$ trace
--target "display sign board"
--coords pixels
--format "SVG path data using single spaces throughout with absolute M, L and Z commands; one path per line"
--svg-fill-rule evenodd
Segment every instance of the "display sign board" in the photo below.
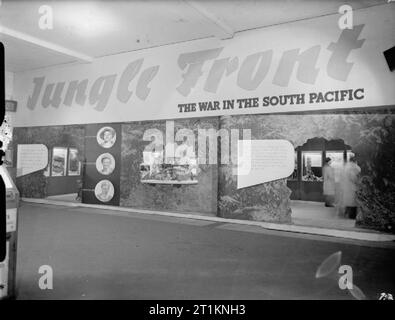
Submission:
M 395 5 L 382 5 L 353 11 L 353 29 L 340 29 L 338 22 L 341 17 L 338 13 L 330 15 L 237 33 L 232 39 L 222 40 L 210 38 L 98 58 L 93 63 L 69 66 L 60 66 L 16 74 L 14 88 L 16 98 L 19 104 L 14 126 L 30 126 L 97 123 L 185 118 L 243 114 L 257 114 L 395 105 L 395 73 L 389 70 L 383 52 L 394 45 Z
M 19 144 L 17 148 L 17 172 L 16 176 L 18 177 L 43 169 L 47 167 L 48 161 L 48 150 L 46 146 L 42 144 Z
M 259 184 L 287 177 L 293 173 L 295 160 L 295 153 L 293 145 L 288 140 L 238 140 L 238 157 L 237 180 L 237 189 Z

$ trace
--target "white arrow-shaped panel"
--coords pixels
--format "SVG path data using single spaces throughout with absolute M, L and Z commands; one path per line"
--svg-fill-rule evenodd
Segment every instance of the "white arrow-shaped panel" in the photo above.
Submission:
M 238 140 L 238 148 L 237 187 L 238 189 L 288 177 L 293 173 L 295 162 L 295 151 L 293 146 L 288 140 Z
M 47 166 L 48 162 L 48 151 L 47 147 L 43 144 L 19 144 L 17 150 L 17 172 L 16 176 L 19 177 L 39 170 L 43 169 Z

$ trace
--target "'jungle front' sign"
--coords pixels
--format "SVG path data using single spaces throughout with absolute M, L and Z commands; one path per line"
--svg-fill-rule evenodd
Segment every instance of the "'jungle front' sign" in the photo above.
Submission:
M 34 71 L 16 75 L 15 89 L 19 105 L 15 126 L 26 126 L 83 123 L 132 121 L 239 114 L 361 107 L 395 104 L 395 75 L 387 70 L 382 52 L 393 45 L 392 31 L 395 27 L 392 17 L 395 9 L 380 6 L 356 11 L 353 28 L 341 30 L 337 24 L 338 15 L 334 15 L 241 33 L 228 40 L 209 39 L 101 58 L 91 64 Z

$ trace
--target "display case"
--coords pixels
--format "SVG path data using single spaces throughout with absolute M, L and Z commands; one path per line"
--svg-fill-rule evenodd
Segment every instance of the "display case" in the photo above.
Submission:
M 143 152 L 143 162 L 140 166 L 140 177 L 141 183 L 156 184 L 170 184 L 174 185 L 191 184 L 198 184 L 197 175 L 198 168 L 196 156 L 193 148 L 185 143 L 183 143 L 176 148 L 175 155 L 174 157 L 167 157 L 165 163 L 163 152 Z
M 179 164 L 160 164 L 156 165 L 142 164 L 140 166 L 141 183 L 158 184 L 197 184 L 197 172 L 196 165 L 186 164 L 181 165 Z
M 302 151 L 302 164 L 301 162 L 302 169 L 301 167 L 302 173 L 302 181 L 323 181 L 322 174 L 322 152 L 320 151 Z
M 6 188 L 6 239 L 7 251 L 5 260 L 0 263 L 0 299 L 11 299 L 16 297 L 15 279 L 16 277 L 17 240 L 18 226 L 19 193 L 6 167 L 0 165 L 0 173 Z
M 332 167 L 341 169 L 345 162 L 349 160 L 353 153 L 350 146 L 345 144 L 342 139 L 327 140 L 323 138 L 315 137 L 306 141 L 303 145 L 297 147 L 295 151 L 296 152 L 295 159 L 296 160 L 295 169 L 292 175 L 287 178 L 287 185 L 291 190 L 291 200 L 297 200 L 323 202 L 325 199 L 323 193 L 323 169 L 326 158 L 330 158 Z M 338 176 L 342 170 L 335 170 L 335 180 L 339 180 Z

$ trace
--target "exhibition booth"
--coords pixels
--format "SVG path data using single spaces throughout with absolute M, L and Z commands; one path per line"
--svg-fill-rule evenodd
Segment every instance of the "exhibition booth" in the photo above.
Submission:
M 7 112 L 12 119 L 13 137 L 8 150 L 9 165 L 15 169 L 17 186 L 22 198 L 38 198 L 152 210 L 203 214 L 230 218 L 285 223 L 307 224 L 322 212 L 326 212 L 318 226 L 353 227 L 356 221 L 344 217 L 344 224 L 331 224 L 329 220 L 339 218 L 334 208 L 324 207 L 323 172 L 326 157 L 342 166 L 355 156 L 361 172 L 356 196 L 358 200 L 357 226 L 390 231 L 394 222 L 391 211 L 394 176 L 382 170 L 390 158 L 386 150 L 394 150 L 395 138 L 395 73 L 390 70 L 382 52 L 394 46 L 393 27 L 394 7 L 378 6 L 355 11 L 353 29 L 339 29 L 337 14 L 242 32 L 227 40 L 209 38 L 103 57 L 82 65 L 64 65 L 13 74 L 13 99 L 19 104 L 15 111 Z M 311 216 L 302 216 L 306 212 L 312 212 Z

